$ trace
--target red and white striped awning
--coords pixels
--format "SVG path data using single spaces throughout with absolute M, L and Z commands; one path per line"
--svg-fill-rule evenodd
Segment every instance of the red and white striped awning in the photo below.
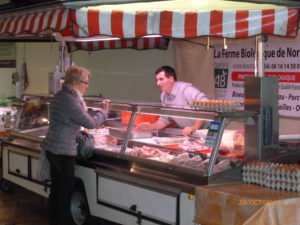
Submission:
M 60 32 L 65 31 L 71 28 L 70 9 L 52 9 L 54 10 L 49 10 L 18 13 L 15 14 L 3 15 L 0 18 L 0 36 L 19 36 L 31 34 L 32 35 L 38 35 L 48 31 L 51 32 Z
M 241 2 L 233 2 L 222 0 L 174 0 L 176 1 L 138 3 L 92 7 L 86 7 L 78 9 L 74 9 L 71 11 L 73 35 L 77 37 L 91 37 L 99 35 L 108 35 L 121 38 L 133 38 L 148 35 L 161 35 L 166 37 L 179 38 L 191 38 L 201 36 L 212 36 L 230 38 L 239 38 L 253 36 L 262 34 L 286 36 L 295 36 L 297 32 L 298 20 L 298 9 L 292 9 L 270 5 L 253 4 Z M 206 5 L 219 4 L 209 7 Z M 167 5 L 173 3 L 175 7 Z
M 145 37 L 147 38 L 137 38 L 125 40 L 110 40 L 96 41 L 82 42 L 84 41 L 76 42 L 66 42 L 68 52 L 72 52 L 77 50 L 81 50 L 92 51 L 106 49 L 115 49 L 130 48 L 139 50 L 156 49 L 160 49 L 164 50 L 168 48 L 169 40 L 168 38 L 163 38 L 157 37 L 153 38 L 149 38 Z
M 36 35 L 50 31 L 59 33 L 63 36 L 70 36 L 78 38 L 94 37 L 103 35 L 117 37 L 123 39 L 136 38 L 147 35 L 161 35 L 165 37 L 180 38 L 189 38 L 201 36 L 213 36 L 229 38 L 239 38 L 252 36 L 261 34 L 287 36 L 292 37 L 296 35 L 298 27 L 298 9 L 284 7 L 267 4 L 259 4 L 222 0 L 174 0 L 170 1 L 148 2 L 139 3 L 117 4 L 78 8 L 68 6 L 69 8 L 33 11 L 4 15 L 0 15 L 0 36 L 5 36 L 9 35 L 20 36 L 24 34 Z
M 68 37 L 74 37 L 72 31 L 71 15 L 70 13 L 71 9 L 53 9 L 51 10 L 35 11 L 0 17 L 0 36 L 22 36 L 26 38 L 31 35 L 36 36 L 54 33 L 58 33 L 61 38 L 68 40 Z M 139 50 L 156 49 L 168 49 L 169 39 L 157 37 L 155 38 L 145 38 L 139 38 L 116 40 L 110 40 L 82 42 L 75 42 L 76 38 L 71 41 L 66 42 L 69 51 L 84 50 L 91 51 L 103 49 L 112 49 L 131 48 Z

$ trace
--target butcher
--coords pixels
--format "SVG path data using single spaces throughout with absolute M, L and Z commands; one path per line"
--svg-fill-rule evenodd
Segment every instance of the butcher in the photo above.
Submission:
M 201 101 L 208 100 L 205 94 L 195 87 L 190 83 L 178 81 L 175 70 L 169 66 L 162 66 L 155 71 L 156 80 L 156 85 L 162 92 L 160 97 L 162 105 L 165 107 L 180 108 L 190 109 L 193 102 L 196 101 Z M 166 127 L 170 124 L 172 120 L 182 129 L 182 133 L 184 136 L 188 136 L 192 134 L 195 130 L 200 129 L 203 124 L 204 120 L 197 120 L 174 117 L 161 116 L 158 120 L 154 123 L 145 122 L 138 125 L 137 128 L 139 130 L 158 130 L 162 129 Z

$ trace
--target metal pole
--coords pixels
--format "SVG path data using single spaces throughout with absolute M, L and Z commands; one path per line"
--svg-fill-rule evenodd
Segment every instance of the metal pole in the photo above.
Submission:
M 60 72 L 64 73 L 65 71 L 65 41 L 60 41 L 59 51 L 60 59 L 59 68 L 59 72 Z
M 130 121 L 129 121 L 127 130 L 126 130 L 124 139 L 121 149 L 121 153 L 125 153 L 127 146 L 131 133 L 137 113 L 138 110 L 136 105 L 133 106 L 133 107 L 131 116 Z
M 254 67 L 255 65 L 254 77 L 258 77 L 258 36 L 256 36 L 255 39 L 255 52 Z
M 263 57 L 264 49 L 264 43 L 265 39 L 263 35 L 258 35 L 260 36 L 256 36 L 256 47 L 255 64 L 255 77 L 264 77 L 264 55 Z
M 70 55 L 70 65 L 67 66 L 72 66 L 73 62 L 73 52 L 72 49 L 69 55 Z

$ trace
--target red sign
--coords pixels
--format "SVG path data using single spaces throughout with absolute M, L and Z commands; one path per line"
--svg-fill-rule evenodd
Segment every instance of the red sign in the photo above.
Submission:
M 271 76 L 275 76 L 277 77 L 279 82 L 282 83 L 300 83 L 300 72 L 265 72 L 265 76 L 267 77 Z M 233 71 L 235 72 L 232 72 L 232 81 L 239 81 L 243 82 L 245 81 L 245 77 L 250 76 L 254 76 L 254 72 L 237 71 Z

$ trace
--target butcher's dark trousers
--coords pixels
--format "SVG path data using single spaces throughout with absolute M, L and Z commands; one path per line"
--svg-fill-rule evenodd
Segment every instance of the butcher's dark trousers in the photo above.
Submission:
M 46 154 L 50 164 L 50 172 L 51 180 L 49 200 L 48 206 L 49 208 L 48 217 L 49 215 L 49 225 L 73 225 L 70 209 L 70 201 L 74 186 L 74 173 L 75 157 L 62 155 L 56 155 L 46 151 Z

